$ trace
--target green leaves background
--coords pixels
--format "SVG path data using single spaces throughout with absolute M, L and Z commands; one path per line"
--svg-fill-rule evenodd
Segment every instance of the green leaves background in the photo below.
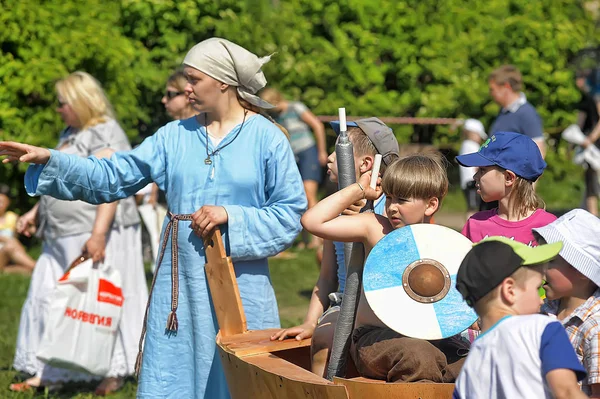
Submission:
M 504 63 L 516 64 L 523 72 L 528 98 L 537 108 L 548 130 L 564 127 L 575 120 L 574 105 L 579 99 L 569 61 L 583 48 L 599 45 L 597 23 L 585 7 L 588 2 L 573 0 L 487 0 L 415 0 L 393 1 L 371 0 L 106 0 L 0 0 L 0 138 L 53 146 L 62 125 L 57 113 L 54 86 L 56 80 L 75 70 L 88 71 L 102 82 L 124 127 L 132 138 L 151 134 L 167 120 L 160 100 L 166 78 L 181 62 L 186 52 L 193 44 L 212 36 L 225 37 L 261 55 L 277 53 L 264 69 L 270 84 L 280 89 L 289 97 L 303 101 L 316 113 L 334 115 L 340 106 L 345 106 L 349 115 L 444 117 L 476 117 L 488 125 L 499 109 L 488 96 L 487 76 L 492 69 Z M 437 130 L 436 143 L 453 145 L 459 141 L 458 132 L 442 128 Z M 1 168 L 0 179 L 10 180 L 20 173 L 9 168 Z M 405 127 L 396 129 L 400 141 L 408 142 L 411 131 Z

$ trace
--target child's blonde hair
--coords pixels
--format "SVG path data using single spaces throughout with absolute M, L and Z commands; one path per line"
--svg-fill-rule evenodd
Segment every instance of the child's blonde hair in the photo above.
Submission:
M 65 78 L 58 81 L 55 86 L 58 94 L 72 109 L 76 115 L 81 125 L 80 129 L 85 129 L 98 124 L 106 122 L 109 119 L 115 119 L 115 113 L 99 82 L 92 76 L 86 72 L 76 71 Z
M 516 176 L 516 180 L 512 187 L 509 197 L 508 205 L 512 215 L 519 218 L 527 216 L 529 212 L 539 209 L 545 209 L 545 203 L 535 191 L 533 182 L 518 176 Z
M 382 185 L 383 192 L 387 195 L 408 199 L 411 198 L 425 200 L 435 197 L 438 198 L 440 205 L 448 190 L 449 183 L 446 171 L 441 154 L 432 152 L 413 154 L 398 159 L 388 166 L 387 171 L 383 178 Z
M 533 182 L 519 176 L 515 176 L 515 181 L 508 196 L 509 199 L 508 204 L 510 216 L 521 218 L 526 217 L 529 213 L 538 209 L 545 209 L 545 203 L 535 191 Z M 496 170 L 503 173 L 507 170 L 499 166 L 495 166 Z
M 277 90 L 271 87 L 263 89 L 260 93 L 260 97 L 264 100 L 272 104 L 272 105 L 276 105 L 285 99 L 283 95 Z

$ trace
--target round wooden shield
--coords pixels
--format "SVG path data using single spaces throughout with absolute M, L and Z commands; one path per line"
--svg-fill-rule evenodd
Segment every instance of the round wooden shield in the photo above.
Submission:
M 380 240 L 370 253 L 365 264 L 363 278 L 363 286 L 368 303 L 378 318 L 390 328 L 403 335 L 416 338 L 431 340 L 447 338 L 462 332 L 476 321 L 477 315 L 465 302 L 456 288 L 456 274 L 463 259 L 472 246 L 471 241 L 458 232 L 442 226 L 427 224 L 417 224 L 395 230 Z

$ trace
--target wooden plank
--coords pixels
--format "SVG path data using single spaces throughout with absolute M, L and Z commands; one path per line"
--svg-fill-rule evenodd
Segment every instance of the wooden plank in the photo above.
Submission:
M 350 399 L 369 398 L 406 399 L 427 399 L 431 398 L 440 399 L 448 399 L 452 398 L 454 388 L 454 384 L 438 383 L 387 383 L 383 381 L 374 380 L 360 377 L 349 379 L 334 377 L 334 382 L 345 386 L 347 390 Z
M 219 346 L 219 354 L 228 382 L 232 399 L 306 399 L 310 398 L 319 399 L 348 399 L 346 388 L 342 385 L 335 384 L 295 365 L 271 354 L 264 354 L 240 358 L 225 351 L 222 346 Z
M 311 338 L 300 341 L 293 339 L 287 339 L 283 341 L 271 341 L 270 338 L 278 329 L 267 329 L 261 330 L 248 331 L 242 334 L 238 334 L 229 336 L 222 336 L 218 337 L 218 343 L 223 346 L 226 351 L 239 357 L 268 353 L 302 347 L 310 347 L 311 343 Z
M 215 311 L 221 334 L 224 337 L 242 333 L 247 330 L 247 323 L 231 258 L 226 256 L 226 253 L 219 228 L 215 228 L 213 234 L 205 240 L 204 245 L 207 262 L 205 268 L 208 283 Z

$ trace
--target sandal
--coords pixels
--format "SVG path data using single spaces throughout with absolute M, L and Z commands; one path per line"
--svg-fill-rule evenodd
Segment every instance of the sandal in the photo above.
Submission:
M 9 385 L 9 390 L 16 392 L 32 392 L 37 390 L 41 388 L 42 383 L 41 382 L 41 378 L 35 377 L 36 376 L 29 378 L 22 382 L 18 383 L 14 383 Z
M 28 392 L 32 392 L 38 389 L 40 387 L 31 385 L 26 382 L 22 382 L 20 383 L 14 383 L 9 385 L 9 390 L 13 392 L 21 392 L 23 393 Z

